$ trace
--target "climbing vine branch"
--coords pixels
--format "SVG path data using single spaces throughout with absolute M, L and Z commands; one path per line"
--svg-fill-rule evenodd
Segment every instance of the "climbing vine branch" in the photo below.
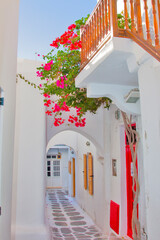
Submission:
M 132 117 L 128 118 L 127 114 L 122 111 L 121 112 L 123 118 L 125 129 L 129 144 L 131 152 L 132 159 L 133 165 L 133 182 L 132 189 L 134 197 L 133 207 L 132 218 L 132 225 L 133 239 L 136 240 L 141 240 L 140 221 L 139 223 L 138 214 L 138 201 L 140 190 L 139 182 L 138 177 L 138 172 L 136 164 L 138 144 L 139 142 L 139 135 L 137 131 L 132 128 Z

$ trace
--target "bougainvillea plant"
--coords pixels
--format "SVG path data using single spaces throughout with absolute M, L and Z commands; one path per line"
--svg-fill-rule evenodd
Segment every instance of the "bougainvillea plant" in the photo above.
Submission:
M 59 126 L 65 123 L 69 124 L 73 124 L 77 127 L 84 127 L 86 123 L 85 114 L 88 111 L 92 113 L 96 113 L 97 109 L 102 105 L 106 108 L 108 108 L 110 104 L 110 100 L 104 97 L 102 98 L 87 98 L 86 89 L 79 89 L 75 87 L 75 79 L 80 71 L 80 50 L 82 46 L 80 39 L 80 27 L 85 24 L 88 17 L 76 21 L 75 24 L 70 25 L 65 33 L 60 36 L 53 41 L 50 45 L 53 49 L 46 55 L 42 58 L 47 62 L 40 66 L 37 70 L 37 75 L 41 80 L 42 82 L 39 86 L 39 88 L 44 97 L 44 105 L 47 107 L 46 114 L 50 116 L 54 115 L 54 126 Z M 56 53 L 54 54 L 55 49 Z M 54 95 L 54 98 L 51 96 Z
M 46 62 L 37 68 L 37 76 L 41 80 L 41 84 L 38 86 L 25 78 L 22 74 L 18 74 L 19 77 L 32 86 L 36 88 L 38 87 L 41 93 L 44 97 L 44 104 L 47 108 L 46 113 L 49 116 L 54 116 L 54 126 L 59 126 L 65 123 L 69 125 L 71 124 L 77 127 L 84 127 L 86 124 L 86 120 L 85 115 L 87 111 L 95 114 L 98 108 L 103 105 L 104 108 L 109 108 L 111 101 L 110 99 L 105 97 L 99 98 L 87 98 L 87 94 L 85 88 L 80 89 L 75 87 L 75 79 L 80 71 L 80 65 L 81 61 L 80 56 L 80 50 L 82 46 L 80 38 L 80 27 L 84 25 L 89 16 L 78 20 L 73 24 L 68 27 L 67 31 L 59 37 L 54 40 L 50 45 L 53 49 L 46 55 L 41 55 Z M 36 54 L 39 56 L 41 54 Z

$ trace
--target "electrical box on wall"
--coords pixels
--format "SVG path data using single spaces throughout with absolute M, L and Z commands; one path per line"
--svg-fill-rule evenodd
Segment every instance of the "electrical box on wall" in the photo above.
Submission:
M 0 97 L 0 106 L 3 106 L 4 104 L 4 98 L 2 97 Z

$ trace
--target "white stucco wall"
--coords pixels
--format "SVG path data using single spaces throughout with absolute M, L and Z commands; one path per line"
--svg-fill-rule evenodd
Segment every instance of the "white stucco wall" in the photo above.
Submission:
M 139 82 L 141 101 L 142 125 L 143 146 L 144 150 L 144 160 L 145 182 L 146 187 L 145 194 L 146 201 L 147 221 L 147 228 L 149 228 L 144 230 L 148 233 L 148 239 L 158 240 L 160 235 L 160 230 L 159 226 L 160 218 L 160 208 L 159 204 L 160 194 L 160 173 L 159 175 L 160 163 L 159 159 L 160 153 L 160 108 L 159 104 L 160 100 L 160 64 L 156 61 L 153 60 L 153 62 L 151 61 L 142 65 L 139 71 Z
M 0 87 L 4 90 L 5 103 L 3 109 L 3 130 L 1 133 L 3 138 L 0 154 L 0 158 L 2 159 L 1 164 L 2 171 L 0 176 L 1 178 L 1 193 L 0 191 L 1 199 L 2 214 L 0 217 L 0 239 L 7 240 L 11 240 L 11 217 L 12 183 L 13 164 L 14 148 L 14 136 L 15 114 L 15 102 L 16 80 L 16 70 L 17 60 L 16 62 L 17 55 L 18 27 L 19 5 L 19 0 L 12 1 L 10 0 L 1 1 L 0 8 L 0 69 Z
M 43 102 L 43 98 L 38 89 L 36 89 L 19 79 L 17 85 L 16 108 L 16 120 L 15 143 L 15 155 L 14 178 L 13 205 L 13 240 L 44 240 L 48 239 L 45 224 L 45 149 L 46 145 L 45 124 L 45 111 Z M 19 60 L 17 72 L 22 73 L 25 77 L 27 79 L 38 84 L 36 73 L 36 66 L 40 64 L 34 61 L 26 60 Z
M 104 170 L 103 163 L 100 162 L 97 154 L 96 147 L 91 141 L 89 146 L 86 145 L 87 139 L 81 135 L 78 135 L 77 164 L 77 192 L 76 199 L 79 204 L 92 218 L 97 225 L 102 229 L 106 229 L 105 224 L 105 220 L 107 213 L 105 205 L 104 184 L 104 174 L 105 174 Z M 83 154 L 88 154 L 86 153 L 91 153 L 93 157 L 93 176 L 94 174 L 93 181 L 93 196 L 89 194 L 89 191 L 84 189 L 83 170 Z

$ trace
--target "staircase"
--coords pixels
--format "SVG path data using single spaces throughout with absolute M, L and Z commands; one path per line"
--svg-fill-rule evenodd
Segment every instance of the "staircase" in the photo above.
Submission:
M 105 45 L 114 37 L 131 39 L 156 59 L 160 61 L 160 1 L 158 0 L 99 0 L 94 10 L 90 16 L 86 23 L 81 29 L 81 39 L 82 43 L 81 56 L 81 70 L 86 66 L 95 55 L 99 52 L 101 48 Z M 119 13 L 118 4 L 120 7 L 120 11 Z

